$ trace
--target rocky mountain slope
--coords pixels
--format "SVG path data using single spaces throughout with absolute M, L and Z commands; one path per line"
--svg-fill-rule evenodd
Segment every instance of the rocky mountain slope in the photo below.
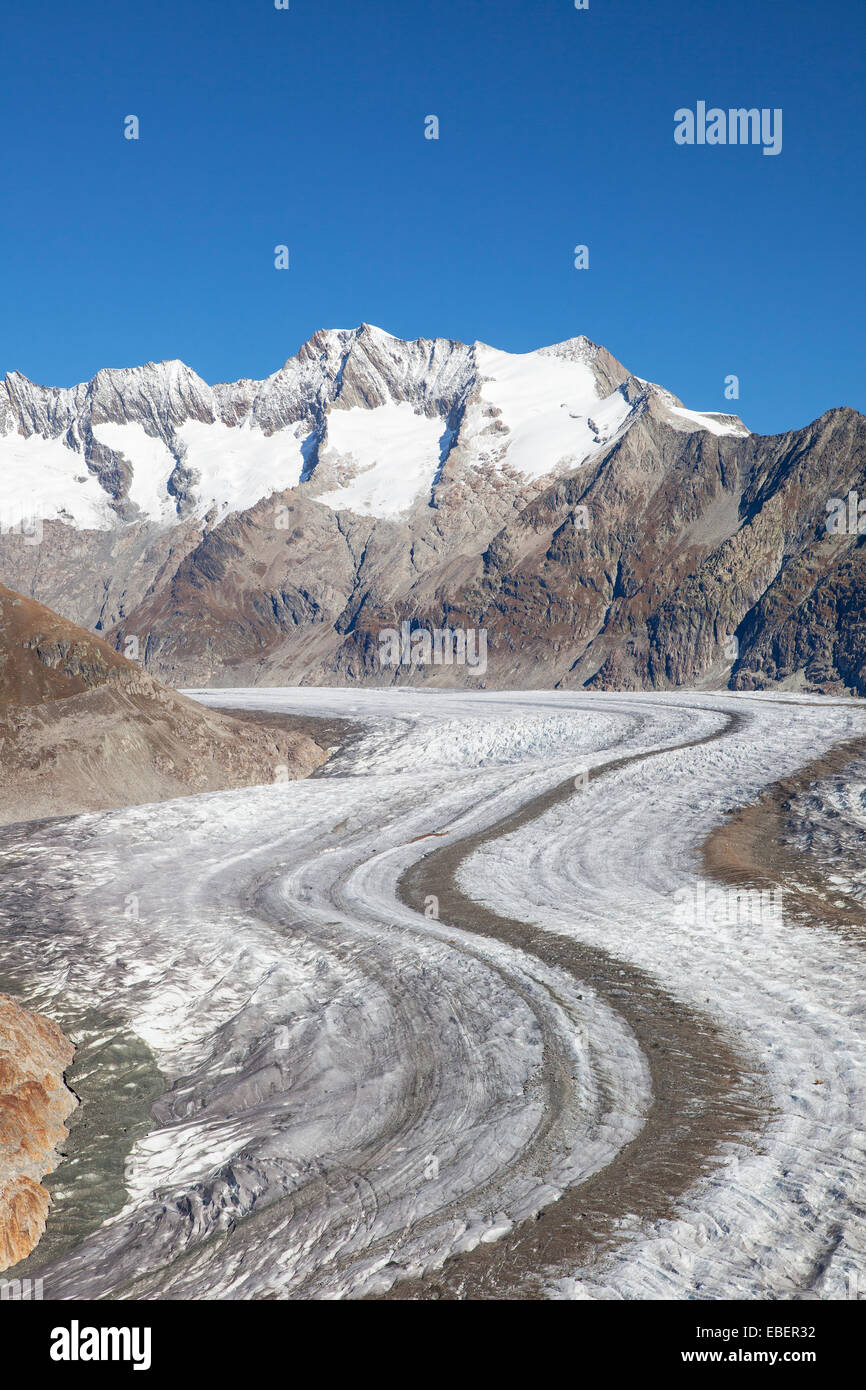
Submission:
M 443 340 L 405 342 L 364 324 L 358 330 L 319 332 L 271 378 L 210 387 L 180 362 L 98 373 L 91 383 L 62 391 L 39 387 L 12 373 L 0 393 L 0 520 L 5 507 L 6 534 L 0 537 L 0 575 L 16 588 L 60 608 L 123 651 L 133 637 L 145 668 L 174 686 L 351 682 L 660 688 L 682 684 L 863 690 L 860 537 L 854 532 L 826 533 L 828 501 L 864 488 L 865 418 L 851 409 L 835 409 L 803 429 L 768 438 L 751 434 L 735 415 L 693 413 L 660 386 L 641 380 L 585 337 L 519 355 Z M 380 631 L 403 625 L 486 631 L 487 666 L 383 664 Z
M 271 726 L 262 728 L 210 711 L 170 690 L 115 652 L 106 642 L 66 621 L 43 606 L 0 586 L 0 823 L 151 801 L 198 792 L 283 780 L 308 774 L 325 760 L 325 752 L 307 735 Z
M 51 1020 L 21 1008 L 10 996 L 0 993 L 0 1272 L 19 1262 L 35 1247 L 45 1228 L 50 1199 L 40 1180 L 58 1164 L 57 1147 L 68 1133 L 64 1123 L 77 1101 L 64 1082 L 64 1071 L 71 1063 L 75 1048 Z

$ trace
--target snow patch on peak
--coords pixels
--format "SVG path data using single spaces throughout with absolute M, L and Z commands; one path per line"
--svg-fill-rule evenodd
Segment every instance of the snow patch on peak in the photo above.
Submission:
M 751 433 L 738 416 L 721 414 L 712 412 L 698 412 L 689 410 L 681 406 L 668 406 L 668 412 L 675 417 L 673 423 L 676 428 L 704 429 L 718 436 L 724 435 L 746 437 Z
M 246 510 L 273 493 L 299 485 L 304 464 L 303 447 L 310 433 L 305 426 L 268 435 L 248 422 L 234 429 L 220 421 L 210 424 L 190 420 L 178 431 L 184 466 L 195 474 L 194 492 L 198 499 L 197 514 L 203 517 L 215 508 L 220 519 L 231 512 Z
M 147 432 L 142 424 L 135 422 L 122 423 L 107 421 L 93 425 L 93 434 L 97 441 L 133 464 L 132 476 L 127 494 L 128 500 L 150 519 L 167 522 L 177 519 L 175 505 L 167 490 L 167 483 L 177 463 L 162 439 Z
M 337 479 L 337 487 L 320 495 L 315 500 L 334 509 L 348 509 L 363 515 L 398 516 L 411 508 L 419 496 L 429 491 L 439 465 L 443 422 L 438 418 L 416 413 L 408 402 L 386 404 L 371 410 L 358 406 L 332 412 L 329 417 L 326 447 L 319 452 L 319 470 Z
M 7 528 L 13 531 L 20 525 L 30 526 L 36 520 L 62 522 L 80 529 L 107 530 L 117 524 L 117 518 L 110 508 L 110 500 L 94 474 L 90 473 L 82 457 L 58 438 L 44 438 L 36 432 L 25 436 L 16 432 L 0 438 L 0 534 Z
M 480 395 L 495 417 L 500 430 L 507 432 L 507 463 L 530 479 L 540 478 L 560 467 L 577 467 L 616 435 L 632 408 L 619 390 L 602 398 L 593 369 L 582 357 L 565 357 L 541 350 L 525 354 L 511 354 L 478 344 L 475 353 L 482 378 Z

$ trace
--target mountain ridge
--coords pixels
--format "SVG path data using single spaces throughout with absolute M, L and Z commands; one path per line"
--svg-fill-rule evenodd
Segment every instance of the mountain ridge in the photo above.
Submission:
M 0 402 L 0 464 L 16 439 L 59 444 L 67 453 L 19 445 L 15 461 L 55 475 L 79 456 L 83 466 L 84 495 L 68 483 L 60 500 L 46 487 L 36 487 L 44 520 L 54 516 L 85 529 L 107 529 L 145 518 L 164 526 L 186 518 L 243 509 L 283 486 L 310 483 L 322 464 L 339 478 L 339 465 L 347 456 L 363 472 L 368 462 L 354 435 L 345 436 L 337 412 L 412 409 L 412 417 L 442 422 L 439 437 L 414 425 L 406 413 L 399 423 L 414 436 L 409 451 L 423 455 L 413 493 L 401 497 L 400 513 L 412 508 L 461 438 L 469 405 L 479 407 L 470 434 L 481 434 L 503 411 L 483 390 L 505 372 L 509 378 L 500 393 L 533 391 L 533 382 L 514 381 L 529 372 L 542 392 L 574 398 L 588 412 L 629 382 L 632 397 L 655 391 L 676 410 L 683 406 L 671 393 L 633 376 L 605 350 L 581 335 L 525 354 L 507 354 L 480 342 L 466 344 L 450 339 L 401 340 L 370 324 L 353 330 L 320 330 L 268 378 L 210 385 L 177 358 L 130 368 L 102 368 L 88 381 L 66 388 L 39 386 L 17 371 L 5 375 Z M 197 426 L 220 431 L 217 448 L 238 451 L 239 467 L 255 472 L 248 485 L 220 486 L 206 437 Z M 571 442 L 581 458 L 593 450 L 591 430 L 558 429 L 555 444 Z M 616 428 L 626 408 L 614 403 Z M 377 429 L 398 423 L 377 417 Z M 712 413 L 697 420 L 715 421 Z
M 801 429 L 763 437 L 726 412 L 694 412 L 663 387 L 634 376 L 604 348 L 581 335 L 524 355 L 445 339 L 400 340 L 368 324 L 355 330 L 320 330 L 268 379 L 208 386 L 180 363 L 99 374 L 69 396 L 29 394 L 18 377 L 10 390 L 38 434 L 10 433 L 8 404 L 0 447 L 4 502 L 27 474 L 20 451 L 61 448 L 61 464 L 87 468 L 79 488 L 103 490 L 97 525 L 85 506 L 77 519 L 60 507 L 39 522 L 44 539 L 28 547 L 26 535 L 0 536 L 0 574 L 13 588 L 41 599 L 124 650 L 132 638 L 147 671 L 179 686 L 365 682 L 655 689 L 684 684 L 866 691 L 866 650 L 855 609 L 862 582 L 860 536 L 827 534 L 828 499 L 866 488 L 866 418 L 848 407 L 834 408 Z M 402 663 L 394 670 L 380 659 L 379 632 L 408 628 L 485 630 L 490 670 Z

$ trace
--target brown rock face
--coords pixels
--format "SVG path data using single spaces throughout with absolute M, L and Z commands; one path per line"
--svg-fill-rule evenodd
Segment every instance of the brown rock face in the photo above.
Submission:
M 678 433 L 652 407 L 606 455 L 570 477 L 560 479 L 510 518 L 477 556 L 430 570 L 387 604 L 366 597 L 333 660 L 340 679 L 383 680 L 377 657 L 378 631 L 407 620 L 421 627 L 441 624 L 488 631 L 489 661 L 486 682 L 491 687 L 580 686 L 603 690 L 666 689 L 680 687 L 762 689 L 770 686 L 866 694 L 865 537 L 855 531 L 830 535 L 826 526 L 830 497 L 866 496 L 866 418 L 852 410 L 833 410 L 804 429 L 780 436 L 717 437 L 708 432 Z M 433 684 L 473 683 L 471 667 L 400 669 L 398 679 Z
M 68 1134 L 64 1121 L 78 1103 L 64 1083 L 63 1072 L 71 1063 L 75 1048 L 50 1019 L 23 1009 L 8 996 L 0 993 L 0 1272 L 26 1257 L 37 1244 L 45 1228 L 50 1200 L 47 1191 L 41 1185 L 41 1178 L 58 1165 L 57 1146 Z
M 67 622 L 45 606 L 0 585 L 0 705 L 33 706 L 48 700 L 71 696 L 105 682 L 114 674 L 128 668 L 128 663 L 102 639 Z
M 207 709 L 163 686 L 101 640 L 38 603 L 0 587 L 0 823 L 149 802 L 196 793 L 306 777 L 327 758 L 324 749 L 303 733 L 243 723 Z

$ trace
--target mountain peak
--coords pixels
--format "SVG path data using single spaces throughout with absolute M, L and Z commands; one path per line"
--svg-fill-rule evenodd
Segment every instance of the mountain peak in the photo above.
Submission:
M 0 399 L 0 460 L 6 481 L 6 508 L 35 508 L 43 519 L 56 519 L 83 529 L 107 530 L 145 519 L 163 528 L 188 517 L 216 520 L 289 488 L 300 488 L 329 509 L 382 518 L 404 516 L 414 508 L 428 506 L 458 470 L 468 478 L 497 477 L 499 488 L 514 491 L 579 467 L 613 442 L 635 420 L 639 399 L 655 391 L 677 430 L 704 429 L 716 434 L 747 432 L 735 417 L 693 413 L 663 389 L 640 383 L 605 349 L 583 334 L 522 354 L 446 338 L 406 340 L 365 321 L 353 329 L 320 329 L 270 377 L 210 385 L 179 358 L 98 371 L 90 381 L 70 388 L 39 387 L 17 372 L 8 373 Z

